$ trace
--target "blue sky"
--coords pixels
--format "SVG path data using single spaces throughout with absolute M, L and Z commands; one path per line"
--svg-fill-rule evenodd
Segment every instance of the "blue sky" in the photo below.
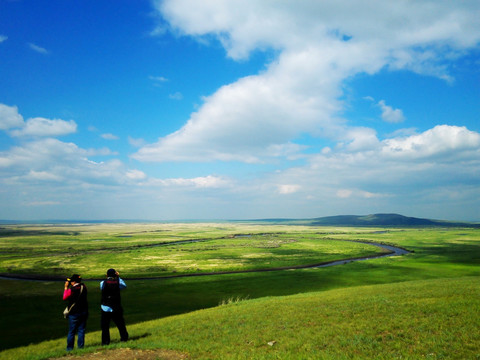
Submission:
M 343 214 L 395 213 L 427 218 L 480 221 L 480 3 L 476 1 L 347 1 L 258 1 L 254 0 L 208 1 L 182 0 L 148 1 L 0 0 L 0 219 L 14 220 L 77 219 L 136 219 L 157 220 L 198 219 L 307 218 Z

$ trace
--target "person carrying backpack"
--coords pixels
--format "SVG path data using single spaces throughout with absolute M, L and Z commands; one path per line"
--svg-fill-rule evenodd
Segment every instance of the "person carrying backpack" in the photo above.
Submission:
M 102 345 L 110 345 L 110 322 L 112 319 L 119 331 L 121 341 L 127 341 L 129 336 L 127 331 L 123 314 L 123 309 L 121 303 L 120 290 L 124 289 L 127 287 L 123 279 L 119 278 L 119 273 L 114 269 L 109 269 L 107 272 L 107 279 L 100 282 L 101 296 L 101 318 L 102 340 Z
M 83 348 L 85 340 L 85 333 L 88 314 L 87 287 L 81 281 L 81 276 L 75 273 L 72 277 L 67 279 L 64 286 L 63 300 L 68 300 L 68 304 L 65 315 L 68 320 L 68 326 L 69 326 L 67 338 L 67 351 L 73 350 L 75 341 L 75 336 L 78 332 L 78 337 L 77 342 L 78 348 Z

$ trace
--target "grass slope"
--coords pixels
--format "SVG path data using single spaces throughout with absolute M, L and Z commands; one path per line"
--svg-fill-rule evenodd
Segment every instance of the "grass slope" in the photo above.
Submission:
M 425 280 L 369 286 L 364 286 L 272 298 L 270 297 L 245 301 L 236 301 L 218 307 L 146 322 L 128 327 L 133 340 L 126 343 L 119 343 L 117 332 L 113 330 L 114 342 L 111 348 L 125 347 L 143 349 L 165 349 L 189 354 L 190 359 L 417 359 L 471 359 L 480 358 L 480 333 L 477 328 L 480 321 L 480 298 L 477 277 Z M 0 352 L 0 359 L 42 359 L 64 355 L 65 338 Z M 100 346 L 100 332 L 87 333 L 87 348 L 78 352 L 82 354 L 96 352 Z

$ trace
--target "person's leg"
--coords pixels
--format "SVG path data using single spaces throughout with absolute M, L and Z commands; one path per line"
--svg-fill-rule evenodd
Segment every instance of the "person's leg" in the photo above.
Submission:
M 78 315 L 76 314 L 74 315 L 69 315 L 68 318 L 68 322 L 69 328 L 67 338 L 67 351 L 69 351 L 73 350 L 74 346 L 75 339 L 75 335 L 77 331 L 78 327 Z
M 109 345 L 110 343 L 110 335 L 109 331 L 111 315 L 113 313 L 101 311 L 101 320 L 102 340 L 102 345 Z
M 80 349 L 84 347 L 85 340 L 85 336 L 86 326 L 88 314 L 84 313 L 85 314 L 82 314 L 78 324 L 78 335 L 77 333 L 78 341 L 78 348 Z
M 112 319 L 119 330 L 120 336 L 121 341 L 127 341 L 129 337 L 126 327 L 125 322 L 123 315 L 123 311 L 122 310 L 111 313 L 113 314 Z

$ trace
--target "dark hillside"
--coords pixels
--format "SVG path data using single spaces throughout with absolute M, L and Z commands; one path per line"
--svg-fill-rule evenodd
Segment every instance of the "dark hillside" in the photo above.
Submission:
M 270 219 L 254 220 L 257 222 L 305 225 L 328 226 L 384 226 L 419 227 L 469 227 L 480 228 L 480 223 L 456 222 L 410 217 L 397 214 L 371 214 L 369 215 L 345 215 L 322 217 L 310 219 Z
M 373 215 L 359 216 L 352 215 L 338 216 L 332 216 L 313 219 L 312 223 L 316 225 L 344 225 L 367 226 L 373 225 L 378 226 L 438 226 L 439 224 L 437 221 L 426 219 L 405 216 L 397 214 L 371 214 Z
M 341 225 L 345 226 L 349 225 L 354 226 L 431 226 L 453 227 L 458 226 L 479 227 L 480 225 L 474 223 L 452 222 L 438 220 L 434 220 L 421 218 L 409 217 L 397 214 L 370 214 L 372 215 L 360 216 L 353 215 L 333 216 L 312 219 L 312 225 Z

